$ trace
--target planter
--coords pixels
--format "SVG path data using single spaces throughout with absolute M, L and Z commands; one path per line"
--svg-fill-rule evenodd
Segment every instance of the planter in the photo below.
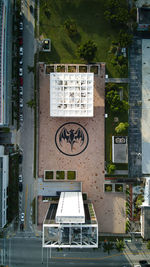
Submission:
M 52 72 L 54 72 L 54 66 L 52 65 L 53 66 L 48 65 L 47 67 L 46 65 L 46 74 L 48 74 Z
M 70 180 L 75 180 L 76 178 L 76 172 L 74 171 L 67 171 L 67 179 Z
M 65 72 L 65 66 L 64 65 L 61 65 L 57 66 L 57 72 Z
M 63 171 L 56 171 L 56 179 L 60 180 L 64 180 L 65 178 L 65 172 Z
M 87 72 L 87 66 L 79 66 L 79 72 L 83 72 L 83 73 Z
M 54 177 L 54 172 L 52 171 L 46 170 L 44 173 L 44 180 L 52 180 Z
M 123 184 L 115 184 L 115 192 L 123 192 Z
M 91 66 L 90 68 L 90 72 L 94 72 L 94 74 L 98 74 L 98 66 Z
M 76 72 L 76 66 L 68 66 L 68 72 Z
M 104 187 L 104 191 L 107 192 L 112 192 L 112 184 L 105 184 Z

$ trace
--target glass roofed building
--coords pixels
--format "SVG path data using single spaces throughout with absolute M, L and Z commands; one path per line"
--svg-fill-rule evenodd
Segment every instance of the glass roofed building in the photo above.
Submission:
M 50 116 L 55 117 L 93 117 L 93 91 L 94 77 L 93 73 L 51 73 L 50 76 Z

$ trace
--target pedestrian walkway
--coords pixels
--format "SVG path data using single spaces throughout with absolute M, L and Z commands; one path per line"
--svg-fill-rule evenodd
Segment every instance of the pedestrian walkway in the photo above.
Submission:
M 128 139 L 128 162 L 129 176 L 130 178 L 141 177 L 141 122 L 141 107 L 142 85 L 142 56 L 141 52 L 142 40 L 138 38 L 134 37 L 133 40 L 132 46 L 130 47 L 129 56 L 130 83 L 129 86 L 129 118 Z
M 127 78 L 106 78 L 105 81 L 105 83 L 129 83 L 129 79 Z

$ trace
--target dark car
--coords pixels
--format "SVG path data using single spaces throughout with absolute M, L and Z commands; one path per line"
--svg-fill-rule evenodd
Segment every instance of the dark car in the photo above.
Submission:
M 148 263 L 147 260 L 140 260 L 139 263 L 141 266 L 141 267 L 145 267 Z
M 21 37 L 19 37 L 19 45 L 21 45 L 22 47 L 23 43 L 23 38 Z
M 23 156 L 21 153 L 19 156 L 19 164 L 22 164 Z
M 19 77 L 20 82 L 20 86 L 23 86 L 23 77 Z
M 23 188 L 22 182 L 19 182 L 19 191 L 22 192 Z
M 23 231 L 24 229 L 24 224 L 22 222 L 20 225 L 20 230 Z
M 30 5 L 30 11 L 32 14 L 34 10 L 32 5 Z

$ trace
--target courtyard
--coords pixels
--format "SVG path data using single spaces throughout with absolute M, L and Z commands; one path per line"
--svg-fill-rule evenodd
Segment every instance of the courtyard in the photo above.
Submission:
M 45 66 L 41 63 L 39 66 L 39 149 L 38 177 L 43 179 L 45 170 L 55 171 L 53 172 L 62 171 L 76 171 L 76 180 L 73 182 L 81 182 L 83 193 L 87 193 L 88 199 L 92 200 L 96 214 L 99 226 L 99 231 L 104 232 L 121 233 L 125 232 L 125 221 L 126 217 L 125 212 L 125 194 L 123 193 L 115 194 L 117 193 L 104 193 L 105 172 L 104 167 L 104 145 L 105 143 L 104 138 L 105 116 L 104 97 L 105 75 L 105 63 L 99 63 L 100 72 L 98 75 L 94 75 L 94 117 L 50 117 L 50 75 L 45 73 Z M 71 145 L 68 141 L 67 137 L 71 131 L 75 134 L 75 133 L 79 128 L 84 136 L 84 139 L 78 138 L 76 142 Z M 64 130 L 64 126 L 67 133 L 64 139 L 64 133 L 60 143 L 60 131 Z M 40 206 L 42 211 L 44 204 L 48 205 L 48 203 L 41 203 Z M 50 187 L 51 181 L 48 181 L 46 186 Z M 66 179 L 62 181 L 66 184 Z M 42 218 L 38 221 L 42 222 Z M 40 209 L 39 211 L 39 217 L 40 215 Z

